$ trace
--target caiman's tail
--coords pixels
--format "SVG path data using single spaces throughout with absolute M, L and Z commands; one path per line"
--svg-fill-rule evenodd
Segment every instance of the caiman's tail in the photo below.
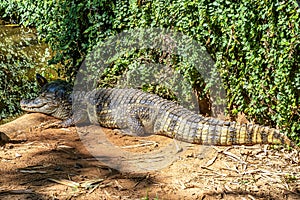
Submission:
M 222 146 L 239 145 L 271 144 L 276 144 L 286 145 L 291 147 L 298 148 L 287 136 L 282 133 L 277 129 L 271 128 L 269 127 L 251 124 L 241 124 L 234 122 L 225 122 L 225 121 L 207 118 L 202 118 L 202 120 L 196 122 L 192 120 L 182 121 L 174 126 L 166 125 L 164 126 L 164 130 L 161 134 L 183 141 L 191 143 L 209 145 L 218 145 Z
M 261 144 L 288 145 L 286 146 L 296 147 L 296 146 L 287 136 L 280 132 L 280 130 L 264 126 L 249 124 L 241 124 L 232 122 L 226 127 L 223 126 L 221 129 L 221 137 L 218 139 L 217 144 L 220 145 L 248 145 Z

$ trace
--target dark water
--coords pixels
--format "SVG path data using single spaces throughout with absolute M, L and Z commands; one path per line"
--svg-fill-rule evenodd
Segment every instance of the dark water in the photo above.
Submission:
M 33 63 L 38 67 L 39 66 L 41 67 L 47 64 L 47 60 L 51 57 L 51 53 L 50 49 L 45 43 L 39 42 L 37 34 L 35 28 L 26 28 L 19 26 L 16 24 L 10 24 L 0 19 L 0 61 L 8 62 L 10 63 L 17 62 L 21 60 L 25 60 Z
M 29 93 L 33 91 L 32 86 L 29 85 L 34 82 L 35 72 L 42 73 L 48 71 L 49 73 L 49 68 L 46 64 L 52 55 L 50 48 L 38 38 L 38 34 L 34 28 L 28 28 L 6 22 L 0 19 L 0 124 L 7 122 L 15 118 L 13 117 L 21 113 L 18 105 L 21 97 L 30 97 Z

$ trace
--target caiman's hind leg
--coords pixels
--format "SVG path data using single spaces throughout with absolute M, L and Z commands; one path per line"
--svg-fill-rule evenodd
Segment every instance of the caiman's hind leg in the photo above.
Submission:
M 141 121 L 138 116 L 129 116 L 127 121 L 127 125 L 128 127 L 124 129 L 124 132 L 129 135 L 136 136 L 145 136 L 149 135 L 147 134 L 145 129 Z
M 145 137 L 153 134 L 153 126 L 151 121 L 149 117 L 145 117 L 145 112 L 140 112 L 144 110 L 140 108 L 135 108 L 137 109 L 130 109 L 126 116 L 127 120 L 126 119 L 126 124 L 125 128 L 121 128 L 122 132 L 123 132 L 128 135 Z

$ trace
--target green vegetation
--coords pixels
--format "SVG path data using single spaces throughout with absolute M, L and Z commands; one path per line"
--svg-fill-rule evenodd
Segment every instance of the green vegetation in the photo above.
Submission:
M 37 88 L 32 83 L 34 82 L 35 72 L 34 68 L 37 66 L 41 67 L 46 64 L 46 60 L 50 58 L 50 52 L 46 45 L 40 44 L 37 41 L 35 31 L 31 29 L 12 26 L 4 26 L 5 22 L 1 21 L 4 23 L 0 28 L 0 81 L 1 79 L 0 88 L 0 94 L 1 98 L 0 103 L 0 122 L 5 119 L 12 117 L 18 113 L 20 114 L 19 103 L 22 98 L 30 98 L 37 94 Z
M 156 0 L 151 1 L 141 0 L 116 0 L 112 1 L 104 0 L 79 0 L 73 1 L 61 0 L 57 1 L 27 0 L 9 0 L 0 4 L 0 12 L 5 19 L 13 18 L 23 25 L 36 27 L 40 40 L 44 41 L 50 45 L 54 53 L 54 57 L 50 60 L 49 64 L 59 63 L 61 66 L 56 70 L 59 74 L 66 76 L 68 80 L 73 80 L 80 65 L 92 48 L 106 39 L 123 31 L 137 28 L 158 27 L 180 32 L 191 37 L 205 48 L 215 62 L 223 81 L 226 92 L 228 113 L 234 117 L 239 112 L 243 112 L 252 120 L 258 123 L 280 128 L 285 131 L 296 141 L 300 142 L 300 97 L 300 58 L 299 17 L 300 9 L 295 1 L 260 1 L 256 0 L 250 2 L 245 0 L 234 2 L 223 0 L 199 0 L 195 1 L 185 0 L 166 1 Z M 106 71 L 106 77 L 100 85 L 110 85 L 116 83 L 119 75 L 140 63 L 131 64 L 141 58 L 149 60 L 154 63 L 166 64 L 182 74 L 191 84 L 194 89 L 203 95 L 199 98 L 205 98 L 205 85 L 194 66 L 188 61 L 174 55 L 167 55 L 162 51 L 154 51 L 142 49 L 137 49 L 115 59 L 110 66 L 110 70 Z M 146 90 L 156 90 L 150 86 L 146 86 Z M 14 112 L 12 109 L 4 112 Z M 168 91 L 163 88 L 159 91 Z M 1 88 L 4 83 L 0 83 Z

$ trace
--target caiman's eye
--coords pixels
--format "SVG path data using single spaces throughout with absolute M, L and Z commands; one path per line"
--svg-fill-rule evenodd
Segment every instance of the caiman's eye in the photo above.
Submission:
M 56 91 L 55 92 L 55 96 L 59 98 L 63 98 L 64 94 L 64 91 L 60 90 Z

